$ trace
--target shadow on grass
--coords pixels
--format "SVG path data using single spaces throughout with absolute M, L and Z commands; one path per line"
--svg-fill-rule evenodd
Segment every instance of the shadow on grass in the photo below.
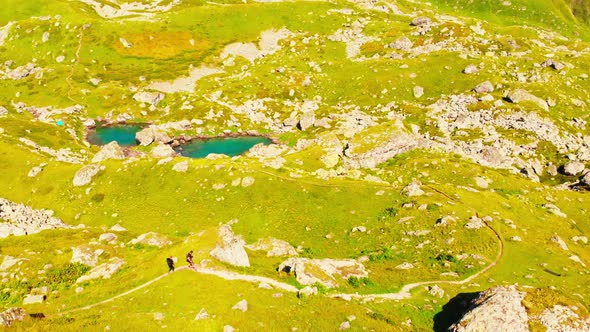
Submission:
M 460 320 L 463 316 L 468 310 L 471 304 L 472 300 L 478 297 L 479 292 L 475 292 L 471 293 L 461 293 L 451 299 L 448 303 L 444 305 L 441 311 L 434 316 L 434 323 L 433 330 L 436 332 L 448 331 L 449 327 L 454 323 Z

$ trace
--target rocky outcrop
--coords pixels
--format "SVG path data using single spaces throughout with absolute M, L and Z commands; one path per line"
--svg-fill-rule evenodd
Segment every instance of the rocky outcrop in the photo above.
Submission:
M 316 283 L 320 283 L 327 287 L 337 287 L 339 283 L 340 279 L 347 279 L 350 277 L 355 277 L 360 278 L 369 276 L 363 264 L 355 260 L 351 259 L 338 260 L 328 259 L 289 258 L 278 266 L 278 270 L 283 272 L 294 273 L 299 283 L 303 285 L 312 285 Z
M 243 267 L 249 267 L 250 264 L 248 256 L 244 248 L 245 242 L 242 237 L 234 234 L 230 225 L 225 224 L 220 226 L 218 232 L 219 240 L 215 248 L 209 254 L 220 261 L 236 266 Z
M 97 249 L 95 250 L 87 246 L 81 246 L 77 247 L 72 247 L 72 257 L 70 261 L 72 263 L 78 263 L 93 267 L 97 265 L 99 257 L 104 251 L 101 249 Z
M 571 308 L 558 304 L 544 310 L 539 317 L 533 317 L 537 320 L 549 331 L 579 332 L 585 332 L 590 331 L 590 318 L 583 318 Z
M 10 308 L 0 313 L 0 326 L 4 326 L 9 327 L 16 322 L 21 321 L 26 317 L 26 312 L 24 309 L 20 308 Z
M 128 243 L 132 245 L 139 244 L 154 246 L 161 248 L 172 244 L 172 241 L 165 236 L 154 232 L 150 232 L 143 234 L 134 239 Z
M 85 166 L 78 171 L 76 173 L 73 179 L 73 185 L 76 186 L 84 186 L 91 183 L 92 179 L 100 170 L 100 166 L 96 164 L 93 164 Z
M 104 279 L 108 279 L 117 272 L 121 269 L 125 262 L 122 258 L 113 257 L 107 262 L 99 265 L 90 270 L 88 274 L 80 277 L 76 280 L 76 283 L 82 283 L 86 281 L 100 278 Z
M 60 219 L 53 216 L 54 212 L 50 210 L 39 210 L 20 204 L 16 203 L 0 198 L 0 239 L 12 235 L 18 236 L 37 233 L 43 230 L 69 227 Z
M 524 332 L 529 331 L 528 324 L 528 317 L 527 312 L 522 303 L 526 293 L 517 290 L 515 286 L 506 287 L 498 286 L 482 292 L 477 298 L 472 301 L 467 313 L 456 323 L 450 326 L 449 330 L 454 332 L 499 331 Z
M 565 175 L 572 176 L 576 176 L 583 172 L 585 168 L 585 167 L 584 163 L 577 161 L 570 161 L 563 166 L 563 174 Z
M 244 246 L 249 250 L 258 251 L 263 251 L 267 252 L 267 257 L 280 256 L 297 256 L 297 252 L 294 247 L 289 244 L 288 242 L 274 238 L 267 238 L 263 239 L 259 239 L 256 243 L 249 245 Z
M 116 141 L 112 141 L 102 147 L 100 151 L 93 157 L 92 162 L 94 163 L 98 163 L 104 160 L 111 159 L 124 159 L 125 155 L 123 150 Z
M 158 92 L 137 92 L 133 97 L 133 99 L 139 102 L 149 104 L 155 107 L 156 106 L 164 99 L 165 95 L 165 94 Z

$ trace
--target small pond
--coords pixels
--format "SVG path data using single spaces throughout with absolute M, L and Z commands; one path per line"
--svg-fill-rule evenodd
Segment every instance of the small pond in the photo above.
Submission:
M 243 154 L 255 145 L 262 143 L 266 145 L 273 143 L 269 138 L 256 136 L 242 136 L 238 137 L 228 137 L 204 139 L 196 139 L 175 148 L 175 151 L 186 157 L 195 158 L 204 158 L 211 153 L 218 154 L 223 154 L 231 157 Z
M 87 138 L 88 142 L 95 145 L 105 145 L 115 140 L 120 146 L 133 146 L 137 145 L 135 137 L 135 134 L 146 126 L 145 124 L 120 124 L 113 126 L 101 126 L 99 125 L 88 133 Z

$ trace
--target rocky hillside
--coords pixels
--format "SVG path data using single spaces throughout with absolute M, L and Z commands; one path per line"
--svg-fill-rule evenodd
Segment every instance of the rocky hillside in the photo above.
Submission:
M 590 30 L 585 22 L 588 2 L 567 0 L 454 1 L 263 1 L 127 0 L 27 1 L 7 0 L 0 12 L 0 288 L 0 323 L 25 330 L 157 330 L 378 330 L 583 330 L 588 326 L 590 206 Z M 236 146 L 249 139 L 257 140 L 240 154 L 225 150 L 191 156 L 197 144 Z M 188 270 L 184 257 L 192 249 L 195 266 Z M 176 271 L 171 272 L 166 259 L 176 263 Z

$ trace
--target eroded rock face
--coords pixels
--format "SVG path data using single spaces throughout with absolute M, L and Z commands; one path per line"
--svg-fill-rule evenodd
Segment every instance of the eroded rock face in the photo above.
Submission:
M 54 211 L 48 210 L 39 210 L 20 204 L 12 202 L 2 198 L 0 198 L 0 238 L 3 238 L 12 235 L 18 236 L 28 234 L 33 234 L 48 229 L 65 228 L 69 227 L 62 220 L 53 216 Z
M 243 267 L 249 267 L 250 264 L 248 256 L 244 248 L 245 242 L 241 236 L 234 235 L 231 225 L 221 225 L 218 231 L 219 241 L 215 248 L 209 254 L 220 261 L 236 266 Z
M 337 287 L 339 283 L 338 278 L 345 280 L 351 277 L 355 277 L 360 278 L 369 276 L 362 263 L 352 259 L 337 260 L 331 259 L 290 258 L 279 265 L 278 270 L 295 274 L 297 281 L 303 285 L 312 285 L 317 282 L 322 284 L 327 287 Z
M 85 166 L 78 171 L 76 173 L 73 180 L 73 185 L 76 186 L 84 186 L 91 183 L 92 179 L 100 170 L 100 166 L 96 164 L 93 164 Z
M 472 302 L 468 312 L 462 317 L 460 321 L 452 325 L 448 330 L 455 332 L 498 331 L 529 332 L 527 311 L 522 303 L 526 293 L 517 290 L 515 286 L 504 287 L 499 286 L 487 290 L 483 292 Z

